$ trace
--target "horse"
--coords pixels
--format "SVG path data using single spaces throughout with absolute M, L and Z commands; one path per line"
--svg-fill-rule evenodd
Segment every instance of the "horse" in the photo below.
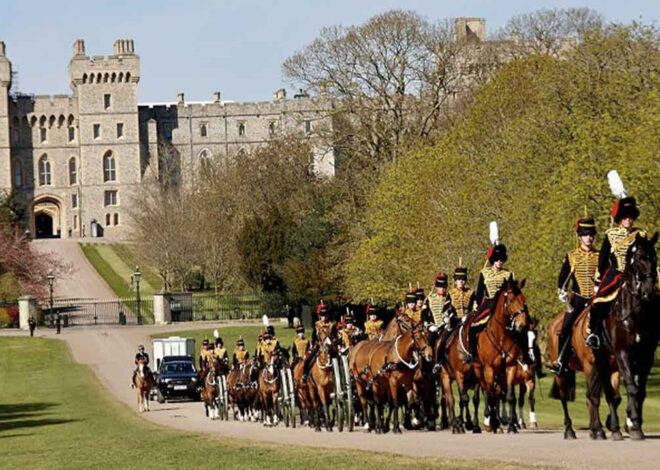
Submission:
M 420 353 L 427 361 L 431 361 L 433 357 L 431 347 L 427 339 L 427 333 L 422 323 L 410 327 L 404 324 L 401 319 L 397 319 L 404 332 L 396 337 L 393 341 L 368 341 L 358 344 L 351 353 L 349 360 L 349 368 L 356 383 L 359 399 L 366 410 L 366 388 L 363 383 L 365 373 L 371 383 L 371 397 L 375 406 L 372 415 L 372 423 L 375 414 L 375 428 L 377 433 L 389 431 L 389 420 L 394 414 L 394 425 L 392 431 L 396 433 L 402 433 L 399 424 L 399 407 L 403 405 L 407 392 L 411 390 L 413 385 L 413 379 L 419 360 Z M 387 420 L 383 418 L 384 404 L 389 404 L 389 414 Z
M 646 392 L 646 386 L 659 338 L 657 313 L 659 304 L 657 290 L 657 255 L 654 249 L 658 239 L 658 232 L 650 239 L 638 235 L 626 253 L 626 267 L 622 275 L 622 283 L 618 295 L 614 300 L 604 324 L 605 339 L 600 349 L 594 352 L 585 345 L 591 307 L 587 307 L 576 320 L 571 337 L 571 344 L 575 353 L 568 364 L 570 370 L 564 375 L 555 377 L 551 396 L 561 400 L 564 413 L 564 439 L 576 439 L 566 402 L 574 400 L 575 371 L 583 371 L 587 380 L 587 405 L 590 417 L 590 438 L 595 439 L 606 439 L 599 416 L 600 395 L 604 391 L 609 410 L 606 426 L 612 433 L 612 440 L 623 440 L 618 417 L 618 407 L 621 401 L 619 390 L 619 379 L 623 376 L 628 398 L 626 426 L 632 440 L 641 440 L 645 438 L 642 428 L 642 410 Z M 549 328 L 548 347 L 550 359 L 556 359 L 558 355 L 558 336 L 563 320 L 563 312 L 554 319 Z
M 204 383 L 202 386 L 201 397 L 204 403 L 205 411 L 206 416 L 211 418 L 212 421 L 220 418 L 219 413 L 219 404 L 218 400 L 219 396 L 219 385 L 218 383 L 220 374 L 219 373 L 219 362 L 215 357 L 207 366 Z
M 440 350 L 440 338 L 436 341 L 435 352 L 435 364 L 442 364 L 439 375 L 443 395 L 445 399 L 448 417 L 448 423 L 452 428 L 452 433 L 465 433 L 467 429 L 475 433 L 481 433 L 478 417 L 479 393 L 477 386 L 477 379 L 472 364 L 466 361 L 467 353 L 465 349 L 461 344 L 461 335 L 464 328 L 456 326 L 444 345 L 444 350 Z M 456 417 L 454 406 L 455 402 L 452 385 L 455 380 L 459 394 L 459 415 Z M 470 415 L 468 390 L 475 389 L 473 398 L 475 420 L 473 424 Z
M 258 377 L 258 396 L 262 408 L 261 412 L 263 420 L 264 426 L 276 426 L 279 421 L 279 407 L 278 400 L 280 389 L 280 377 L 282 366 L 282 357 L 280 349 L 276 349 L 271 355 L 270 360 L 259 367 L 260 371 Z
M 498 405 L 499 388 L 506 389 L 506 401 L 509 406 L 509 416 L 515 416 L 515 392 L 514 383 L 518 365 L 522 365 L 522 352 L 519 342 L 519 336 L 528 328 L 529 317 L 525 303 L 525 297 L 522 291 L 526 281 L 518 282 L 511 278 L 505 282 L 497 295 L 493 311 L 482 332 L 477 336 L 476 345 L 477 357 L 473 364 L 474 371 L 481 388 L 484 392 L 486 404 L 484 427 L 495 432 L 499 426 L 499 419 L 497 411 Z M 514 420 L 510 420 L 508 425 L 507 432 L 514 433 L 518 431 L 517 424 Z
M 138 370 L 134 380 L 134 384 L 137 390 L 138 412 L 150 411 L 149 404 L 151 389 L 153 385 L 153 377 L 151 372 L 147 366 L 147 359 L 140 359 L 138 362 Z
M 300 412 L 300 420 L 303 425 L 307 422 L 312 413 L 312 403 L 308 388 L 306 384 L 303 380 L 305 363 L 304 359 L 300 359 L 293 365 L 292 376 L 294 388 L 296 395 L 296 399 Z
M 258 369 L 254 359 L 248 359 L 245 363 L 235 367 L 230 371 L 227 377 L 227 385 L 230 399 L 234 408 L 234 418 L 238 417 L 241 422 L 250 419 L 256 419 L 251 408 L 254 403 L 257 394 L 258 378 Z
M 310 407 L 311 415 L 314 419 L 315 427 L 315 431 L 321 432 L 321 415 L 322 413 L 325 426 L 327 431 L 332 431 L 332 422 L 330 418 L 329 408 L 332 400 L 331 395 L 333 391 L 334 383 L 333 379 L 332 348 L 332 342 L 328 336 L 322 342 L 315 360 L 310 369 L 309 376 L 307 382 L 307 392 L 310 399 Z

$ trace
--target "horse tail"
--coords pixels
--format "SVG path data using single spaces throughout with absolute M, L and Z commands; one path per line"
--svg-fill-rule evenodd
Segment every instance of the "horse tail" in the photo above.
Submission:
M 564 399 L 571 402 L 575 401 L 576 389 L 576 374 L 574 370 L 568 370 L 562 375 L 561 379 L 555 379 L 553 382 L 550 393 L 551 398 L 559 400 Z

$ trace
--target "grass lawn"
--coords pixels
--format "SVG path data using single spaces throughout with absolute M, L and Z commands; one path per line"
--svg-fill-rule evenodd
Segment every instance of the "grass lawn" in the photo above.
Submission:
M 549 397 L 553 377 L 551 373 L 545 378 L 537 382 L 536 401 L 536 415 L 539 426 L 559 429 L 563 429 L 563 415 L 560 402 Z M 650 377 L 644 409 L 644 430 L 654 432 L 660 432 L 660 361 L 657 361 Z M 235 341 L 241 334 L 251 355 L 256 345 L 256 339 L 262 328 L 261 324 L 251 326 L 225 327 L 219 328 L 219 332 L 231 354 L 235 345 Z M 586 406 L 584 375 L 578 374 L 577 379 L 576 401 L 568 405 L 576 429 L 588 429 L 588 415 Z M 194 337 L 198 350 L 204 337 L 213 340 L 213 328 L 181 331 L 160 335 L 156 337 L 177 336 Z M 289 347 L 292 343 L 294 336 L 293 330 L 277 323 L 273 323 L 276 329 L 276 334 L 282 346 Z M 624 420 L 627 400 L 625 396 L 625 389 L 622 382 L 621 392 L 623 397 L 623 401 L 619 409 L 619 420 Z M 607 406 L 603 398 L 601 409 L 601 420 L 605 421 Z M 526 404 L 525 421 L 529 419 L 528 408 Z M 483 412 L 483 399 L 479 409 Z M 307 330 L 307 335 L 311 338 L 311 331 Z M 456 400 L 459 396 L 455 391 Z
M 336 451 L 311 448 L 260 444 L 246 441 L 182 432 L 154 425 L 143 419 L 111 397 L 88 368 L 73 362 L 64 343 L 56 340 L 36 338 L 0 338 L 0 460 L 3 468 L 113 468 L 203 468 L 216 464 L 222 468 L 263 469 L 266 461 L 268 469 L 314 468 L 396 469 L 410 467 L 418 469 L 447 468 L 467 469 L 485 466 L 492 468 L 524 468 L 520 466 L 490 462 L 422 459 L 354 451 Z

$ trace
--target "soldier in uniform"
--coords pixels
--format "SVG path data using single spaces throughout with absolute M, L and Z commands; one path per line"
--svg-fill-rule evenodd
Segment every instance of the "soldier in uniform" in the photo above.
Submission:
M 492 244 L 487 254 L 487 263 L 480 273 L 479 279 L 475 296 L 475 302 L 478 306 L 476 311 L 469 315 L 466 321 L 469 333 L 468 338 L 469 347 L 473 357 L 476 346 L 476 335 L 484 326 L 488 320 L 496 303 L 497 295 L 504 284 L 510 279 L 514 279 L 514 273 L 502 267 L 508 258 L 506 247 L 504 244 L 499 243 L 497 226 L 494 222 L 491 225 L 491 240 Z M 472 357 L 467 357 L 468 362 L 472 360 Z
M 241 367 L 249 357 L 249 352 L 246 350 L 244 341 L 242 337 L 238 337 L 240 338 L 236 341 L 236 347 L 233 353 L 232 361 L 233 367 Z
M 307 353 L 310 349 L 310 342 L 305 336 L 305 330 L 303 325 L 296 326 L 296 336 L 293 341 L 292 350 L 293 361 L 292 362 L 292 370 L 296 363 L 297 363 L 305 357 Z
M 212 343 L 206 337 L 202 343 L 202 347 L 200 351 L 199 360 L 199 374 L 198 383 L 201 388 L 202 385 L 206 377 L 208 370 L 208 365 L 213 361 L 214 351 L 214 347 Z
M 365 331 L 368 340 L 378 340 L 383 333 L 383 321 L 379 317 L 380 310 L 377 306 L 369 305 L 367 309 L 368 320 L 364 323 Z
M 137 374 L 138 370 L 138 363 L 142 360 L 146 360 L 146 369 L 145 373 L 150 373 L 149 368 L 150 359 L 148 353 L 146 353 L 143 345 L 138 345 L 138 351 L 135 356 L 134 363 L 136 367 L 134 370 L 131 382 L 131 387 L 134 388 L 135 386 L 135 378 Z
M 606 231 L 605 237 L 599 253 L 597 280 L 600 280 L 597 293 L 592 302 L 589 325 L 590 333 L 586 340 L 587 346 L 593 349 L 599 349 L 603 322 L 609 313 L 612 302 L 616 297 L 622 282 L 622 274 L 626 267 L 626 255 L 631 244 L 635 241 L 637 236 L 647 237 L 646 232 L 632 225 L 639 216 L 639 211 L 634 197 L 625 197 L 625 191 L 619 178 L 620 190 L 617 194 L 613 186 L 614 194 L 624 196 L 614 204 L 611 214 L 616 226 Z
M 355 324 L 353 314 L 348 314 L 345 319 L 345 327 L 341 331 L 342 353 L 347 352 L 355 341 L 358 339 L 362 332 Z
M 315 322 L 313 334 L 313 346 L 305 358 L 304 369 L 304 373 L 302 379 L 304 384 L 306 383 L 309 372 L 318 351 L 319 351 L 321 338 L 329 338 L 333 340 L 337 337 L 336 326 L 330 319 L 330 313 L 328 307 L 321 302 L 317 307 L 317 315 L 319 316 L 319 320 Z
M 421 315 L 422 311 L 417 309 L 417 297 L 415 291 L 408 291 L 405 296 L 405 303 L 406 305 L 404 313 L 407 316 L 415 323 L 419 323 L 422 319 Z
M 269 364 L 272 360 L 273 356 L 279 347 L 278 342 L 274 341 L 270 333 L 266 332 L 263 336 L 263 342 L 261 348 L 261 356 L 265 364 Z
M 594 247 L 594 240 L 596 233 L 595 221 L 590 218 L 582 218 L 576 221 L 576 234 L 579 241 L 579 247 L 568 252 L 564 259 L 558 279 L 558 293 L 560 302 L 565 303 L 567 307 L 559 337 L 559 355 L 556 361 L 549 365 L 549 369 L 556 374 L 562 374 L 565 369 L 572 350 L 571 345 L 571 334 L 574 322 L 580 314 L 589 304 L 594 294 L 594 279 L 598 265 L 598 253 Z M 568 294 L 569 288 L 573 295 Z
M 215 347 L 213 351 L 213 354 L 215 358 L 226 363 L 228 360 L 228 354 L 223 342 L 222 338 L 218 336 L 215 341 Z
M 447 291 L 448 283 L 448 276 L 444 273 L 438 273 L 434 279 L 435 291 L 427 299 L 428 308 L 431 314 L 430 319 L 434 326 L 429 329 L 439 336 L 440 340 L 438 347 L 441 352 L 444 348 L 444 344 L 449 336 L 453 328 L 454 319 L 456 318 L 456 312 L 452 304 L 452 300 Z
M 467 287 L 468 273 L 468 269 L 460 266 L 455 268 L 453 275 L 454 283 L 454 287 L 450 290 L 449 295 L 453 306 L 459 319 L 464 320 L 467 316 L 474 308 L 475 295 L 473 290 Z

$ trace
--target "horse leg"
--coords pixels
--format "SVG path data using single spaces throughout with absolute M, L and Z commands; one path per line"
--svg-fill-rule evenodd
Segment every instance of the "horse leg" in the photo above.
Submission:
M 646 398 L 647 381 L 652 368 L 655 351 L 655 346 L 653 349 L 646 353 L 642 352 L 640 354 L 640 359 L 637 364 L 638 390 L 637 404 L 638 408 L 639 426 L 640 432 L 643 422 L 643 405 Z M 614 390 L 620 398 L 618 383 Z
M 526 389 L 524 383 L 519 384 L 518 407 L 517 422 L 520 428 L 526 429 L 526 424 L 524 418 L 524 409 Z
M 472 430 L 473 433 L 477 434 L 481 433 L 481 430 L 479 420 L 479 415 L 478 411 L 480 402 L 480 396 L 481 390 L 479 386 L 476 386 L 474 390 L 473 396 L 474 416 L 474 426 Z
M 629 422 L 629 434 L 632 440 L 641 440 L 645 438 L 644 434 L 641 427 L 642 423 L 639 411 L 641 409 L 640 402 L 640 389 L 635 379 L 632 369 L 632 362 L 628 350 L 619 350 L 615 356 L 620 373 L 623 377 L 626 388 L 628 402 L 627 409 L 627 422 Z
M 323 410 L 324 419 L 325 423 L 326 430 L 330 432 L 332 431 L 332 423 L 330 418 L 329 405 L 329 396 L 325 392 L 325 390 L 321 387 L 319 387 L 318 391 Z
M 401 434 L 402 432 L 399 422 L 399 388 L 397 383 L 395 379 L 390 379 L 390 394 L 391 398 L 390 405 L 390 413 L 394 413 L 394 421 L 393 425 L 392 432 Z M 389 418 L 388 420 L 388 428 L 389 426 Z
M 451 423 L 453 434 L 461 433 L 462 422 L 456 418 L 454 406 L 455 406 L 453 392 L 451 385 L 451 379 L 448 374 L 444 373 L 441 376 L 443 395 L 441 402 L 444 400 L 447 414 L 448 423 Z M 461 397 L 461 410 L 462 408 L 462 395 Z
M 535 380 L 528 380 L 526 384 L 526 390 L 529 398 L 528 398 L 530 410 L 529 415 L 529 423 L 532 428 L 536 428 L 538 427 L 535 414 Z
M 585 367 L 585 374 L 587 378 L 587 405 L 590 417 L 590 438 L 596 440 L 606 439 L 600 419 L 599 412 L 600 398 L 602 391 L 602 380 L 599 367 Z
M 515 387 L 514 381 L 517 370 L 518 367 L 514 366 L 507 369 L 507 388 L 506 399 L 509 409 L 510 417 L 507 430 L 508 433 L 518 433 L 518 428 L 515 415 L 516 413 L 515 406 L 516 408 Z
M 617 395 L 611 382 L 608 381 L 605 385 L 604 389 L 605 395 L 609 408 L 609 413 L 606 422 L 606 426 L 612 433 L 612 439 L 616 441 L 624 440 L 620 430 L 620 425 L 618 417 L 618 410 L 621 400 Z M 614 374 L 612 374 L 612 380 L 614 380 Z

